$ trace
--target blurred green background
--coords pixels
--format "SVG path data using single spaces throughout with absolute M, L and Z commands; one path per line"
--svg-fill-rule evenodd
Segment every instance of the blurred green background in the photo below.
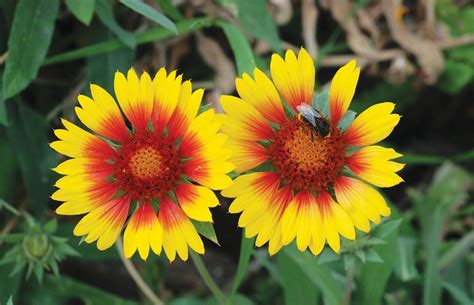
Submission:
M 73 110 L 78 93 L 89 94 L 89 83 L 96 83 L 112 92 L 114 71 L 125 71 L 130 67 L 153 74 L 162 66 L 183 73 L 185 79 L 192 79 L 194 88 L 206 88 L 205 101 L 218 109 L 218 95 L 235 93 L 234 78 L 256 66 L 267 72 L 271 54 L 304 46 L 315 59 L 317 67 L 317 93 L 324 90 L 338 68 L 354 57 L 363 68 L 352 109 L 357 112 L 377 102 L 394 101 L 402 119 L 387 143 L 405 155 L 402 160 L 408 166 L 400 173 L 406 182 L 384 192 L 392 207 L 392 217 L 369 234 L 359 233 L 357 242 L 344 242 L 341 256 L 325 251 L 317 258 L 290 247 L 269 258 L 265 248 L 252 250 L 247 243 L 241 248 L 241 231 L 237 227 L 237 216 L 226 213 L 228 201 L 214 210 L 215 230 L 221 246 L 206 241 L 205 264 L 223 292 L 230 292 L 236 269 L 243 280 L 233 304 L 419 305 L 473 304 L 474 290 L 474 209 L 473 200 L 474 136 L 474 3 L 461 0 L 355 0 L 148 0 L 144 2 L 131 0 L 0 0 L 0 208 L 0 296 L 0 304 L 29 304 L 151 304 L 137 287 L 123 266 L 115 248 L 100 253 L 93 245 L 82 244 L 71 232 L 78 218 L 55 216 L 54 211 L 58 204 L 49 198 L 56 176 L 50 169 L 63 159 L 47 146 L 53 140 L 52 130 L 60 125 L 60 116 L 75 121 Z M 217 304 L 198 275 L 191 261 L 168 263 L 165 257 L 153 257 L 146 262 L 132 260 L 149 287 L 169 305 Z M 249 265 L 238 263 L 239 253 L 251 259 Z

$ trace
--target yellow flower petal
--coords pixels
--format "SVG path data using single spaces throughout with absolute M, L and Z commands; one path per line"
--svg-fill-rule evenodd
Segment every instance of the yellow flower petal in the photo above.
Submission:
M 330 92 L 330 98 L 329 96 L 330 106 L 331 122 L 335 127 L 339 121 L 343 116 L 349 107 L 351 102 L 354 95 L 360 72 L 360 68 L 356 66 L 355 60 L 351 60 L 351 61 L 337 71 L 331 83 Z
M 392 114 L 395 104 L 387 102 L 374 105 L 370 107 L 357 116 L 347 131 L 345 137 L 348 145 L 357 146 L 362 146 L 371 145 L 385 139 L 393 130 L 400 120 L 400 116 L 397 114 Z

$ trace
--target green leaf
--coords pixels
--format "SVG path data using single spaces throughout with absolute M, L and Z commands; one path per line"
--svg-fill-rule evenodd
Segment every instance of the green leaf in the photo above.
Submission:
M 56 231 L 58 226 L 57 219 L 55 218 L 46 223 L 43 227 L 44 232 L 47 233 L 52 234 Z
M 57 276 L 45 275 L 43 286 L 37 286 L 36 289 L 29 289 L 28 299 L 34 299 L 36 294 L 43 297 L 41 298 L 49 298 L 70 300 L 73 297 L 80 299 L 86 304 L 102 304 L 125 305 L 140 305 L 137 302 L 125 299 L 102 290 L 96 288 L 66 276 L 56 277 Z M 48 301 L 43 303 L 34 303 L 37 304 L 50 304 Z M 67 302 L 62 302 L 59 304 L 67 304 Z
M 371 248 L 369 248 L 366 252 L 366 258 L 367 262 L 377 263 L 381 263 L 385 262 L 383 260 L 378 253 L 378 252 Z
M 282 252 L 277 255 L 278 265 L 281 276 L 281 285 L 283 289 L 285 300 L 285 304 L 297 305 L 318 304 L 319 294 L 317 287 L 293 259 Z
M 52 189 L 53 172 L 51 170 L 57 163 L 56 155 L 48 145 L 48 134 L 51 129 L 43 117 L 31 109 L 19 100 L 18 102 L 9 104 L 9 114 L 11 122 L 7 129 L 7 133 L 11 146 L 15 152 L 25 185 L 27 190 L 29 206 L 34 211 L 36 215 L 41 215 L 44 209 L 47 207 Z
M 88 83 L 98 84 L 109 92 L 113 92 L 114 88 L 114 75 L 116 71 L 120 71 L 126 73 L 133 64 L 135 54 L 134 50 L 126 48 L 116 50 L 103 54 L 87 58 L 87 63 L 86 76 Z M 104 26 L 94 27 L 93 40 L 96 41 L 103 41 L 111 38 L 112 35 Z
M 194 226 L 199 233 L 216 244 L 220 246 L 219 242 L 217 237 L 212 223 L 208 222 L 203 222 L 192 220 Z
M 159 12 L 149 5 L 139 0 L 120 0 L 120 2 L 131 9 L 140 14 L 161 25 L 172 32 L 178 35 L 178 32 L 175 24 L 163 14 Z
M 180 20 L 184 19 L 184 18 L 177 8 L 172 4 L 171 0 L 156 0 L 156 1 L 161 9 L 162 9 L 164 13 L 168 15 L 175 20 Z
M 323 304 L 342 305 L 342 298 L 341 287 L 336 282 L 332 276 L 330 269 L 323 265 L 319 264 L 316 258 L 308 252 L 301 252 L 296 249 L 293 243 L 293 245 L 287 247 L 280 251 L 278 255 L 282 255 L 286 256 L 293 261 L 299 270 L 306 275 L 313 285 L 319 288 L 320 291 L 324 300 Z
M 223 21 L 217 21 L 216 24 L 222 28 L 230 44 L 233 51 L 237 68 L 237 74 L 241 75 L 245 72 L 252 75 L 255 67 L 255 62 L 252 50 L 246 38 L 240 30 L 233 25 Z
M 241 246 L 239 256 L 239 260 L 236 273 L 233 281 L 231 291 L 229 296 L 229 300 L 233 300 L 247 272 L 248 267 L 254 248 L 255 238 L 246 238 L 244 229 L 242 232 Z
M 6 135 L 5 136 L 1 130 L 0 133 L 0 191 L 0 197 L 10 202 L 14 194 L 15 179 L 11 179 L 13 178 L 18 168 L 18 164 L 15 156 L 12 147 L 8 141 Z
M 0 304 L 4 304 L 12 295 L 16 295 L 21 283 L 22 274 L 18 273 L 13 276 L 9 276 L 13 265 L 8 264 L 6 265 L 0 265 L 0 283 L 2 283 L 0 286 Z M 0 253 L 3 255 L 3 252 Z
M 474 300 L 471 300 L 466 292 L 462 291 L 462 290 L 454 285 L 447 282 L 443 282 L 443 286 L 459 304 L 464 305 L 472 305 L 474 302 Z
M 358 289 L 355 290 L 354 300 L 354 304 L 361 305 L 377 305 L 381 304 L 382 297 L 386 287 L 389 278 L 395 266 L 396 260 L 397 239 L 400 220 L 395 220 L 379 225 L 379 229 L 380 229 L 387 225 L 389 228 L 381 232 L 384 238 L 387 243 L 373 247 L 374 251 L 379 254 L 380 259 L 383 260 L 383 265 L 379 262 L 369 262 L 369 261 L 361 266 L 360 273 L 358 277 Z
M 462 237 L 461 239 L 456 242 L 451 246 L 449 248 L 440 258 L 438 262 L 438 271 L 442 271 L 446 269 L 453 263 L 464 256 L 469 253 L 474 246 L 474 232 L 470 232 Z
M 2 76 L 0 73 L 0 125 L 7 125 L 8 123 L 6 109 L 6 100 L 4 99 L 2 81 Z
M 441 301 L 441 280 L 438 268 L 439 253 L 441 246 L 441 232 L 448 216 L 451 207 L 461 205 L 467 200 L 468 196 L 467 190 L 472 183 L 472 177 L 464 170 L 449 163 L 444 163 L 436 172 L 432 183 L 428 189 L 425 196 L 414 201 L 415 207 L 422 230 L 423 242 L 427 254 L 424 273 L 423 294 L 423 305 L 439 305 Z
M 118 39 L 130 49 L 134 49 L 137 43 L 135 38 L 133 34 L 125 30 L 119 25 L 115 19 L 113 12 L 112 2 L 108 0 L 97 0 L 95 10 L 100 20 L 109 30 L 115 34 Z
M 445 69 L 440 78 L 438 82 L 439 88 L 447 93 L 454 94 L 458 92 L 462 89 L 473 80 L 474 74 L 474 67 L 467 65 L 463 62 L 460 62 L 452 60 L 447 60 L 445 64 Z
M 65 3 L 69 11 L 81 22 L 86 25 L 89 25 L 92 19 L 95 8 L 95 0 L 65 0 Z
M 3 93 L 5 99 L 12 97 L 22 90 L 35 78 L 48 50 L 54 29 L 54 24 L 58 10 L 59 4 L 59 0 L 39 0 L 35 1 L 25 0 L 20 0 L 16 7 L 13 22 L 8 41 L 8 57 L 5 64 L 5 69 L 3 77 Z
M 49 58 L 43 63 L 46 65 L 55 64 L 93 56 L 110 52 L 116 50 L 124 48 L 126 46 L 118 40 L 109 40 L 104 42 L 56 55 Z M 167 30 L 160 27 L 147 30 L 134 35 L 135 38 L 138 45 L 150 42 L 157 42 L 168 38 L 174 36 L 174 34 Z M 182 34 L 194 31 L 202 28 L 212 26 L 212 19 L 208 18 L 196 18 L 194 19 L 184 20 L 177 23 L 178 32 Z
M 397 249 L 397 260 L 395 272 L 402 281 L 409 281 L 414 279 L 418 277 L 418 272 L 416 268 L 416 259 L 415 255 L 416 243 L 416 239 L 408 237 L 400 236 L 397 241 L 398 246 Z
M 330 116 L 329 99 L 329 88 L 325 88 L 322 92 L 318 93 L 314 93 L 313 97 L 312 106 L 315 109 L 325 116 L 328 117 Z
M 278 35 L 277 29 L 267 8 L 267 4 L 265 0 L 254 0 L 250 1 L 246 0 L 234 0 L 235 3 L 238 9 L 237 18 L 243 28 L 251 35 L 266 42 L 278 53 L 282 53 L 281 42 Z
M 7 302 L 6 305 L 13 305 L 13 296 L 10 296 L 10 297 Z

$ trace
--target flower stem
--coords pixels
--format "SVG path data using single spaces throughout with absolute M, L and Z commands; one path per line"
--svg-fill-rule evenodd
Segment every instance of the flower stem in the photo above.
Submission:
M 146 283 L 141 276 L 133 264 L 129 259 L 125 258 L 123 251 L 123 244 L 121 238 L 119 238 L 115 244 L 122 262 L 124 265 L 127 271 L 138 287 L 149 300 L 155 305 L 165 305 L 159 298 L 151 289 Z
M 346 275 L 345 283 L 344 298 L 343 304 L 346 305 L 350 305 L 351 303 L 351 294 L 353 286 L 354 277 L 355 273 L 355 265 L 351 265 L 348 269 Z
M 225 304 L 226 297 L 225 295 L 220 289 L 216 283 L 212 278 L 205 266 L 200 256 L 192 251 L 190 251 L 190 255 L 196 268 L 202 279 L 205 283 L 206 285 L 220 304 Z

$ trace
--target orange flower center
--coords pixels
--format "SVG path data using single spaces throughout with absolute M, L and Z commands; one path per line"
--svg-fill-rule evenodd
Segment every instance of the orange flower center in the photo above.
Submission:
M 319 192 L 327 189 L 333 185 L 333 183 L 344 167 L 345 161 L 346 147 L 341 132 L 338 128 L 333 128 L 330 135 L 326 137 L 322 137 L 317 130 L 307 123 L 295 119 L 289 121 L 274 132 L 274 139 L 268 148 L 271 162 L 284 184 L 296 190 L 306 190 Z
M 146 200 L 159 199 L 174 188 L 177 182 L 181 179 L 182 171 L 182 161 L 178 154 L 175 141 L 170 140 L 166 135 L 156 134 L 150 131 L 130 135 L 128 140 L 121 144 L 117 151 L 118 155 L 117 159 L 112 161 L 114 165 L 115 171 L 113 182 L 131 199 L 139 201 Z
M 160 173 L 161 167 L 161 157 L 157 149 L 151 147 L 139 148 L 131 158 L 129 164 L 131 171 L 137 178 L 145 180 L 151 178 L 157 177 Z

